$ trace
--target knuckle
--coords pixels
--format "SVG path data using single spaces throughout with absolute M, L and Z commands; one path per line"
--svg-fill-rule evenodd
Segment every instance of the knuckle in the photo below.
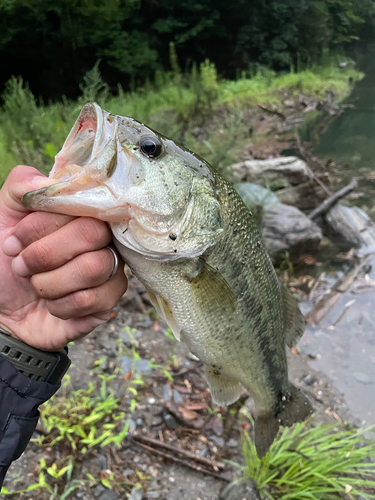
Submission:
M 49 244 L 41 241 L 36 242 L 29 247 L 24 251 L 22 255 L 24 260 L 26 264 L 30 270 L 37 269 L 46 269 L 52 264 L 53 254 L 53 250 Z
M 37 213 L 38 214 L 31 214 L 30 221 L 29 221 L 31 228 L 32 231 L 34 231 L 37 237 L 36 239 L 38 240 L 42 238 L 46 233 L 45 217 L 41 214 Z
M 80 234 L 83 239 L 90 247 L 94 247 L 97 242 L 104 240 L 108 236 L 109 230 L 105 223 L 101 221 L 92 218 L 84 217 L 78 220 Z
M 108 270 L 108 260 L 106 257 L 106 252 L 98 251 L 87 255 L 82 271 L 85 277 L 91 278 L 101 276 Z
M 96 301 L 96 297 L 94 292 L 92 291 L 94 290 L 83 290 L 73 294 L 72 299 L 73 303 L 73 307 L 74 309 L 79 311 L 83 310 L 83 311 L 90 308 L 94 305 Z
M 63 320 L 67 320 L 71 319 L 72 315 L 69 308 L 64 307 L 61 305 L 61 301 L 57 300 L 47 300 L 46 305 L 48 310 L 51 315 Z

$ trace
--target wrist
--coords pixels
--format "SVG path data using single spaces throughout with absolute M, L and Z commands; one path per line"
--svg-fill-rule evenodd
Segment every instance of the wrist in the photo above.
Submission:
M 16 368 L 19 372 L 32 380 L 46 382 L 55 385 L 59 384 L 68 369 L 70 365 L 70 360 L 67 355 L 67 350 L 64 349 L 57 352 L 47 352 L 33 347 L 25 343 L 18 339 L 11 336 L 5 331 L 0 328 L 0 357 L 5 359 Z

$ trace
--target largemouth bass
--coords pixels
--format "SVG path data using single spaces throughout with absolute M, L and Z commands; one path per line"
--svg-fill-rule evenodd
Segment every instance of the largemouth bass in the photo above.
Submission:
M 304 420 L 312 411 L 306 398 L 289 382 L 285 346 L 293 346 L 303 334 L 304 320 L 296 301 L 278 279 L 252 216 L 233 187 L 203 159 L 133 119 L 109 114 L 93 102 L 85 105 L 58 155 L 50 175 L 57 183 L 25 195 L 23 201 L 26 208 L 79 216 L 91 216 L 107 222 L 111 228 L 117 248 L 132 271 L 145 286 L 153 304 L 172 330 L 177 340 L 183 340 L 192 352 L 204 363 L 213 401 L 218 405 L 227 405 L 236 401 L 245 387 L 256 405 L 255 442 L 260 457 L 266 453 L 280 426 Z

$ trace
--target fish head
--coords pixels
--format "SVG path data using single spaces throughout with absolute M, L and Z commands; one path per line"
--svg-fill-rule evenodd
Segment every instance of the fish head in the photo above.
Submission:
M 214 175 L 205 161 L 134 119 L 110 114 L 95 103 L 88 103 L 83 108 L 55 161 L 49 176 L 55 183 L 47 187 L 24 194 L 23 204 L 31 210 L 40 210 L 76 216 L 89 216 L 108 222 L 117 241 L 126 247 L 151 257 L 173 259 L 188 255 L 199 255 L 209 246 L 221 231 L 220 209 Z

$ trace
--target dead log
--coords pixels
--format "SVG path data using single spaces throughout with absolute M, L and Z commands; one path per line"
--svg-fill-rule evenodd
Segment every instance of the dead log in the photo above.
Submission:
M 357 188 L 357 182 L 354 178 L 350 184 L 341 189 L 325 200 L 315 209 L 310 213 L 308 217 L 312 220 L 316 218 L 321 215 L 325 214 L 329 210 L 331 209 L 336 202 L 344 197 L 350 192 Z

